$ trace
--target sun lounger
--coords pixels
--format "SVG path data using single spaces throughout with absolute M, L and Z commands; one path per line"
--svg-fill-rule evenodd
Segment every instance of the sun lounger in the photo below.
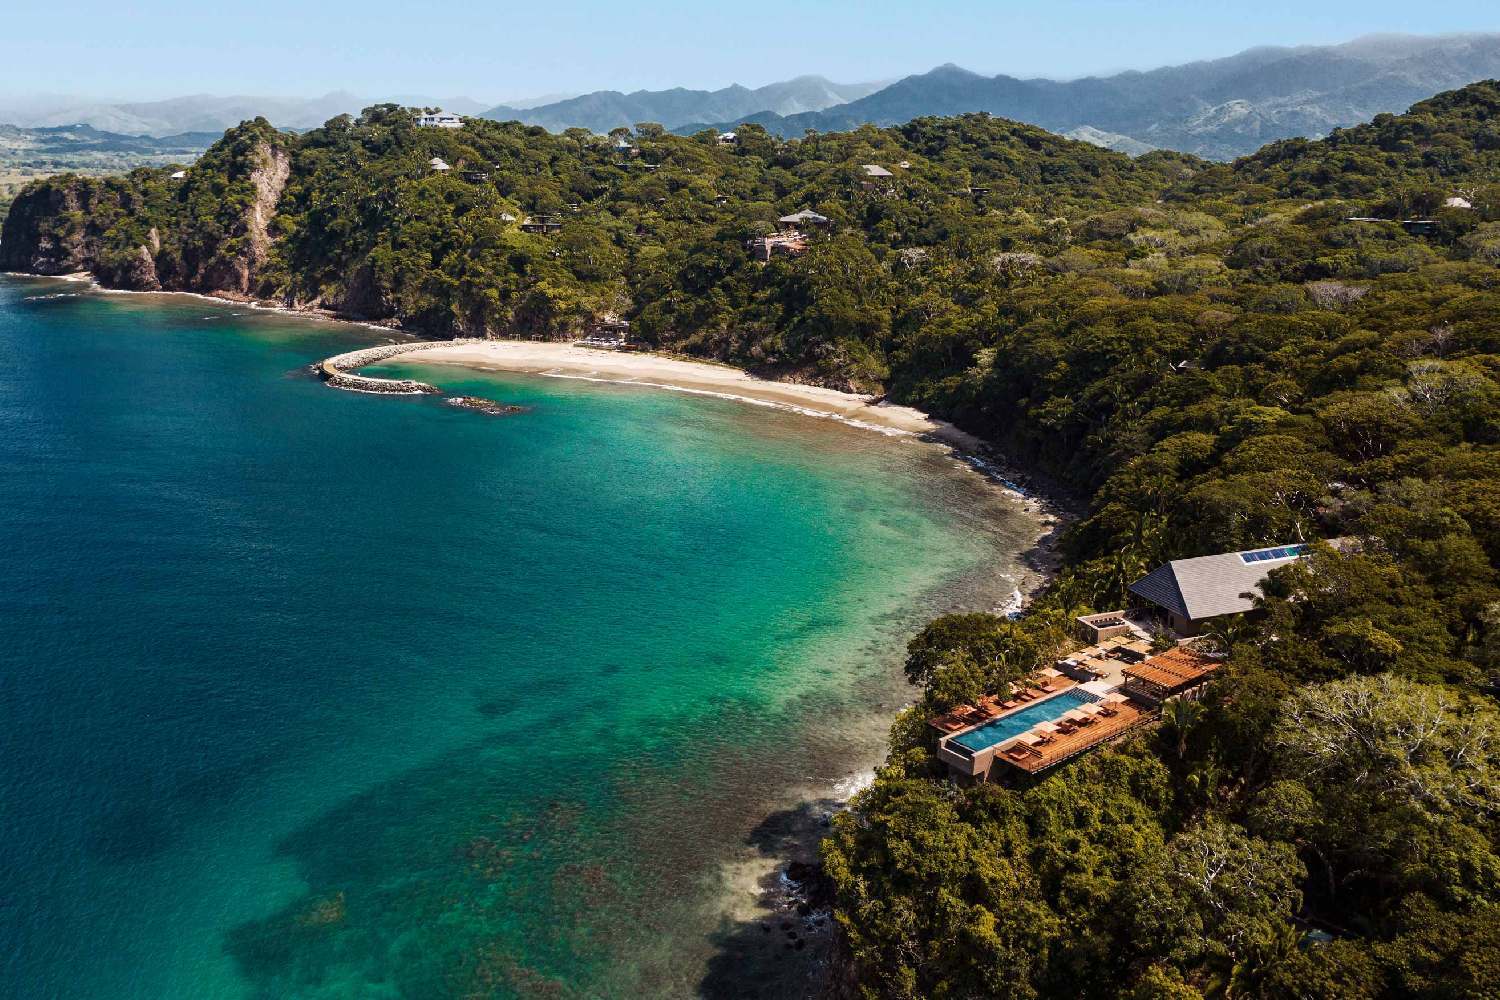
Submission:
M 1077 725 L 1080 727 L 1088 727 L 1097 724 L 1098 720 L 1091 716 L 1086 716 L 1078 720 Z
M 1077 727 L 1073 722 L 1066 720 L 1057 722 L 1057 732 L 1064 734 L 1070 734 L 1076 731 Z
M 1118 709 L 1106 705 L 1100 707 L 1098 714 L 1105 717 L 1113 717 L 1119 714 Z
M 1003 702 L 999 705 L 1003 709 L 1011 709 L 1016 707 L 1021 703 L 1017 700 L 1012 699 Z

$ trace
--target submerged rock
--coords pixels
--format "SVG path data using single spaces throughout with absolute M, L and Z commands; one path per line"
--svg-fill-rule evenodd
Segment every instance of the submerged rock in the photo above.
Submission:
M 481 397 L 467 396 L 449 397 L 446 402 L 450 405 L 471 409 L 495 415 L 506 415 L 526 412 L 526 407 L 510 404 L 506 404 L 493 400 Z

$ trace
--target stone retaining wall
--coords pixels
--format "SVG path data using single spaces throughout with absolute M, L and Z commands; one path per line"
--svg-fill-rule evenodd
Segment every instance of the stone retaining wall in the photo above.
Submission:
M 355 391 L 389 394 L 437 394 L 441 392 L 439 388 L 420 381 L 405 379 L 387 379 L 357 374 L 355 370 L 413 351 L 459 343 L 477 342 L 471 339 L 460 339 L 447 341 L 388 344 L 345 353 L 324 360 L 316 366 L 317 372 L 330 387 Z

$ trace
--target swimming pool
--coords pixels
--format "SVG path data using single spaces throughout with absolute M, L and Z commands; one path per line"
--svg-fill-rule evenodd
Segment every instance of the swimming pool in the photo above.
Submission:
M 1027 731 L 1040 722 L 1052 720 L 1079 706 L 1096 700 L 1092 694 L 1076 689 L 1071 689 L 1058 695 L 987 723 L 979 727 L 952 738 L 949 742 L 958 744 L 971 751 L 977 752 L 998 744 Z

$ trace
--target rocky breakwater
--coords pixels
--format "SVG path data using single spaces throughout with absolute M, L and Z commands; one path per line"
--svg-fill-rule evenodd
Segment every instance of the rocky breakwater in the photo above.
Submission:
M 444 341 L 390 344 L 344 353 L 321 361 L 314 367 L 318 374 L 331 387 L 353 391 L 386 394 L 439 394 L 441 390 L 427 383 L 406 379 L 388 379 L 358 374 L 357 369 L 384 361 L 408 352 L 465 341 Z

